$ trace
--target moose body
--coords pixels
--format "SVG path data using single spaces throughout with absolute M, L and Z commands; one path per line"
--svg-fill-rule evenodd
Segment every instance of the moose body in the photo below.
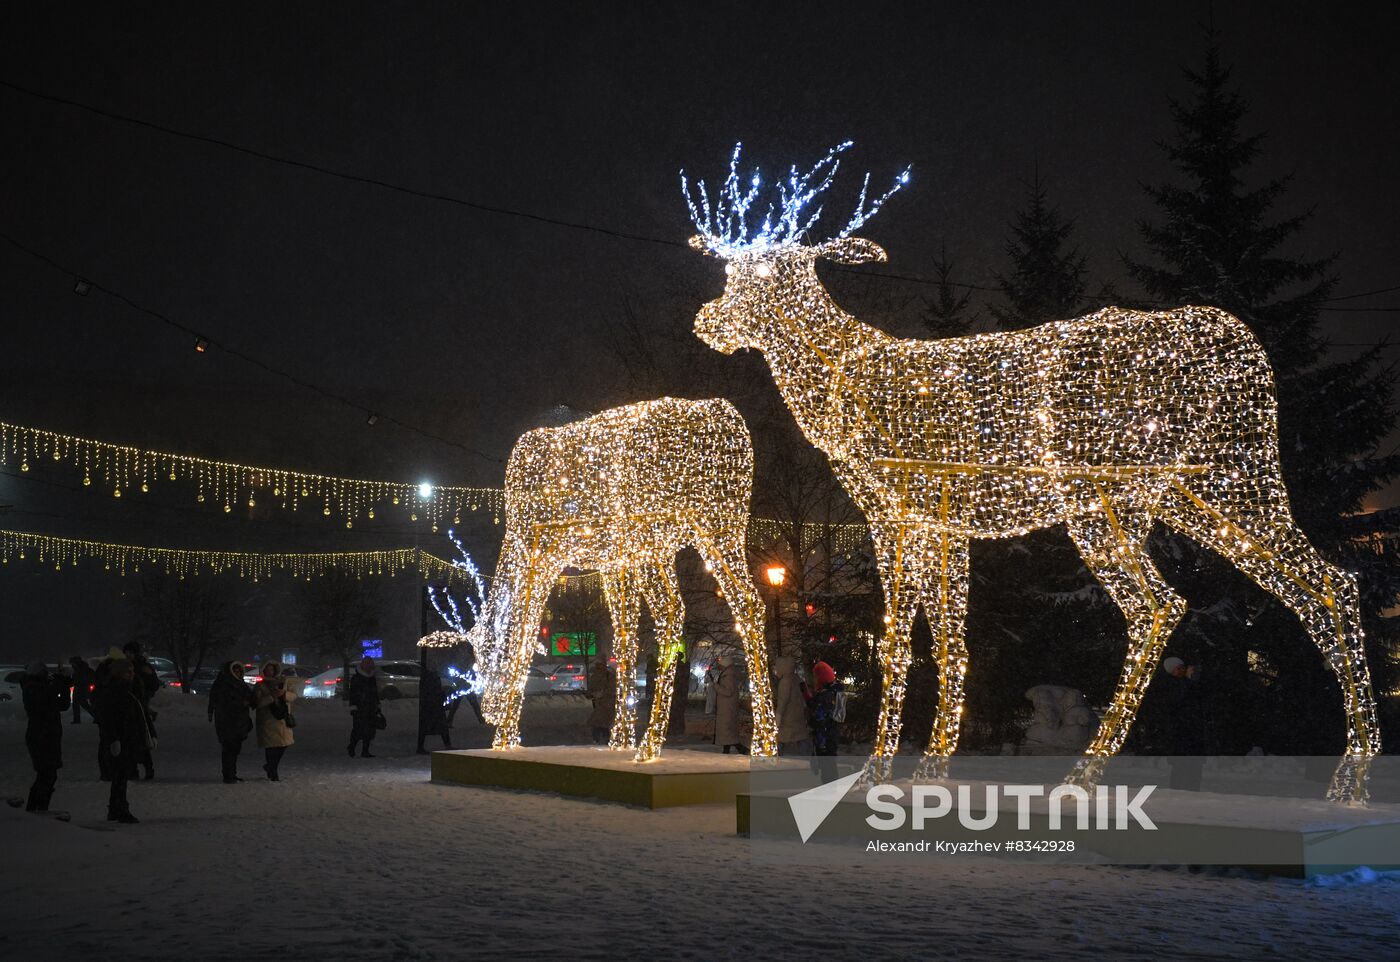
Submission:
M 748 576 L 745 543 L 751 495 L 753 455 L 750 437 L 740 414 L 725 400 L 660 399 L 605 411 L 574 424 L 530 431 L 517 440 L 506 470 L 506 534 L 496 580 L 485 604 L 486 618 L 472 631 L 477 650 L 488 649 L 486 711 L 497 725 L 494 748 L 518 745 L 519 713 L 538 626 L 554 579 L 568 567 L 600 572 L 613 625 L 619 699 L 610 745 L 619 750 L 636 745 L 634 690 L 640 605 L 645 602 L 656 623 L 660 658 L 651 718 L 636 758 L 645 761 L 659 751 L 670 709 L 673 667 L 685 616 L 673 569 L 676 555 L 685 546 L 696 547 L 732 608 L 750 661 L 756 750 L 763 752 L 775 739 L 762 640 L 763 606 Z
M 927 341 L 874 338 L 832 360 L 830 372 L 813 372 L 829 385 L 812 418 L 832 439 L 826 453 L 867 516 L 899 518 L 962 538 L 998 538 L 1049 526 L 1102 510 L 1100 486 L 1143 507 L 1158 503 L 1176 481 L 1212 468 L 1219 483 L 1230 475 L 1215 468 L 1275 456 L 1266 431 L 1240 431 L 1231 417 L 1244 406 L 1266 419 L 1274 415 L 1267 359 L 1247 327 L 1226 313 L 1207 308 L 1153 314 L 1113 310 L 1017 332 Z M 1190 343 L 1190 349 L 1146 359 L 1137 344 Z M 1238 384 L 1238 392 L 1223 406 L 1216 395 L 1221 384 Z
M 1091 785 L 1125 738 L 1168 639 L 1186 605 L 1161 577 L 1145 548 L 1157 520 L 1220 553 L 1296 612 L 1342 685 L 1348 745 L 1328 795 L 1343 800 L 1364 800 L 1367 764 L 1380 749 L 1354 576 L 1322 559 L 1293 521 L 1278 461 L 1276 403 L 1268 358 L 1245 324 L 1222 310 L 1190 306 L 1154 314 L 1117 309 L 1020 331 L 929 341 L 897 340 L 849 316 L 834 303 L 814 271 L 818 258 L 853 264 L 887 259 L 878 244 L 846 234 L 870 217 L 888 193 L 866 210 L 865 190 L 851 224 L 831 241 L 807 244 L 804 206 L 829 184 L 841 145 L 804 176 L 794 171 L 755 238 L 745 232 L 760 180 L 742 181 L 737 172 L 738 149 L 713 209 L 701 184 L 702 208 L 686 192 L 698 228 L 690 246 L 725 260 L 726 290 L 696 313 L 695 334 L 719 352 L 762 351 L 788 407 L 809 441 L 826 453 L 839 480 L 867 517 L 886 599 L 882 709 L 868 777 L 885 777 L 899 744 L 912 622 L 921 607 L 931 623 L 940 687 L 939 708 L 920 774 L 940 778 L 958 742 L 969 656 L 964 637 L 969 539 L 1006 537 L 1063 522 L 1087 566 L 1124 613 L 1130 641 L 1116 693 L 1071 781 Z

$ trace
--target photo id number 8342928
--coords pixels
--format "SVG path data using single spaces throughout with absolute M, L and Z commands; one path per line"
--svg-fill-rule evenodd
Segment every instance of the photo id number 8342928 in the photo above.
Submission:
M 1064 840 L 1042 839 L 1040 840 L 1010 840 L 1005 843 L 1005 851 L 1020 853 L 1055 853 L 1074 852 L 1076 848 L 1075 840 Z

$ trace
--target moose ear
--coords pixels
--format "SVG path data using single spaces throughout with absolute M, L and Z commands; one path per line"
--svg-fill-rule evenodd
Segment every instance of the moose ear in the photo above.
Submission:
M 817 255 L 841 264 L 856 264 L 874 262 L 883 262 L 888 259 L 885 251 L 877 244 L 864 238 L 851 237 L 833 239 L 817 246 L 816 251 Z
M 709 247 L 704 235 L 697 234 L 690 237 L 688 243 L 692 249 L 706 254 L 710 253 Z

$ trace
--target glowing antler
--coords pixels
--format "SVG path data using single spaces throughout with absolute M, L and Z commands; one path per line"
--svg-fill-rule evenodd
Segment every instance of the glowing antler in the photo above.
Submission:
M 795 165 L 791 167 L 786 182 L 777 182 L 777 198 L 767 205 L 761 225 L 754 229 L 748 222 L 763 185 L 761 171 L 757 168 L 741 183 L 739 160 L 742 144 L 737 142 L 731 156 L 728 174 L 716 199 L 712 203 L 705 180 L 697 180 L 694 194 L 684 170 L 680 172 L 682 189 L 694 225 L 710 251 L 725 258 L 738 255 L 800 245 L 821 216 L 824 209 L 819 204 L 811 211 L 811 204 L 829 189 L 840 167 L 840 155 L 854 144 L 847 141 L 835 146 L 805 173 L 800 173 Z M 855 211 L 847 223 L 833 238 L 845 238 L 863 226 L 895 192 L 908 183 L 911 168 L 907 167 L 898 175 L 891 189 L 867 203 L 870 175 L 866 173 Z

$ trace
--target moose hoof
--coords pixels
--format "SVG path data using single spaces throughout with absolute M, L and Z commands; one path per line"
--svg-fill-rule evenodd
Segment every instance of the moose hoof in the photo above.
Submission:
M 1333 776 L 1326 796 L 1329 801 L 1358 806 L 1365 806 L 1369 798 L 1368 782 L 1369 778 L 1370 757 L 1357 755 L 1344 756 Z
M 1107 756 L 1088 756 L 1078 760 L 1074 767 L 1065 779 L 1065 784 L 1088 790 L 1095 788 L 1100 780 L 1107 761 Z
M 949 774 L 950 760 L 949 756 L 925 755 L 915 770 L 913 778 L 915 782 L 941 781 L 947 779 Z
M 855 784 L 859 788 L 865 788 L 888 781 L 891 775 L 892 759 L 876 755 L 871 755 L 862 768 L 861 775 Z

